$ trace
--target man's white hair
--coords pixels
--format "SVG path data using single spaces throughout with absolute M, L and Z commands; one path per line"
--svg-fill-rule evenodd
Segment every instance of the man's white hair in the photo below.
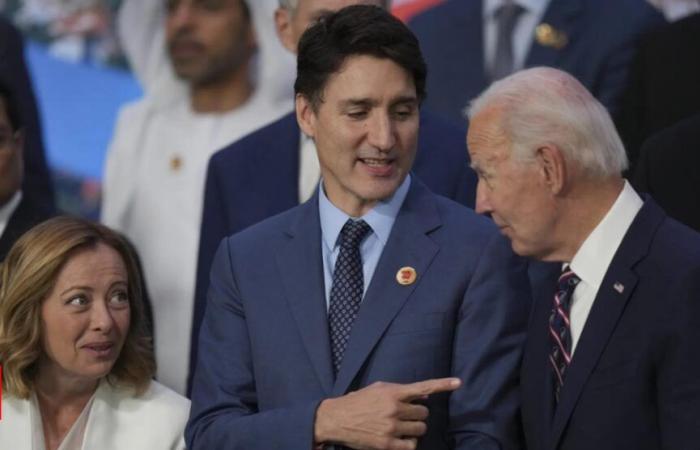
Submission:
M 590 176 L 602 178 L 621 174 L 629 165 L 624 147 L 609 114 L 603 105 L 591 95 L 579 81 L 567 73 L 553 68 L 538 67 L 517 72 L 494 83 L 470 104 L 466 112 L 470 119 L 486 108 L 495 107 L 501 110 L 499 126 L 511 143 L 513 156 L 522 160 L 532 158 L 538 148 L 546 144 L 554 145 L 563 151 L 565 160 L 577 166 Z

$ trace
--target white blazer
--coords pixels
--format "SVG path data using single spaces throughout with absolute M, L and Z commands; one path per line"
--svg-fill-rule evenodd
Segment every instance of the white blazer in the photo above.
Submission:
M 103 381 L 97 389 L 88 418 L 81 450 L 99 449 L 104 450 L 185 450 L 183 431 L 189 415 L 190 401 L 153 380 L 146 392 L 138 397 L 134 397 L 132 390 L 115 387 Z M 46 450 L 42 448 L 32 448 L 33 434 L 37 424 L 41 430 L 40 414 L 31 401 L 4 395 L 2 399 L 2 419 L 0 423 L 0 449 L 27 450 Z

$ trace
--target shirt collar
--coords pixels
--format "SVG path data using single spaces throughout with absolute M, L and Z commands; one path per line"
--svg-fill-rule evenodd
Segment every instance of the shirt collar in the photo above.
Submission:
M 370 226 L 382 245 L 386 244 L 395 220 L 409 190 L 411 177 L 408 175 L 393 195 L 389 198 L 381 201 L 362 217 L 352 219 L 362 219 Z M 351 217 L 331 203 L 324 192 L 322 179 L 319 185 L 319 211 L 322 233 L 322 237 L 327 248 L 333 250 L 336 246 L 339 234 L 347 220 Z
M 600 223 L 595 227 L 574 256 L 570 264 L 571 268 L 582 280 L 591 285 L 597 290 L 600 286 L 610 264 L 627 231 L 643 204 L 642 200 L 626 180 L 624 186 L 613 205 Z
M 22 191 L 17 191 L 9 201 L 5 205 L 0 207 L 0 236 L 3 234 L 12 215 L 19 205 L 21 201 L 22 197 Z

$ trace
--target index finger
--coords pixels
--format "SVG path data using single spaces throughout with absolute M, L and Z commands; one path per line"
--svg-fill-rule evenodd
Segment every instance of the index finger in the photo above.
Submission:
M 409 384 L 406 384 L 399 387 L 398 392 L 399 398 L 403 400 L 410 401 L 426 396 L 437 393 L 454 391 L 461 386 L 461 382 L 460 378 L 450 377 L 449 378 L 431 379 Z

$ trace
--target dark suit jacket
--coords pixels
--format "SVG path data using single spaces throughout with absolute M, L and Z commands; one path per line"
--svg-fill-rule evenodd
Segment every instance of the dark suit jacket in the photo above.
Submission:
M 650 194 L 670 216 L 699 231 L 700 231 L 700 113 L 662 131 L 647 140 L 642 148 L 639 162 L 636 168 L 632 182 L 636 189 Z
M 34 203 L 50 210 L 54 209 L 53 189 L 50 175 L 46 162 L 38 111 L 31 82 L 24 58 L 23 42 L 20 34 L 7 20 L 0 16 L 0 82 L 13 92 L 19 111 L 26 127 L 25 145 L 24 149 L 25 175 L 23 189 L 24 195 L 31 198 Z
M 700 41 L 700 12 L 661 28 L 642 39 L 638 53 L 630 73 L 630 83 L 623 100 L 618 126 L 633 167 L 635 166 L 640 154 L 640 149 L 645 140 L 657 132 L 695 114 L 700 113 Z
M 200 339 L 199 359 L 193 383 L 191 415 L 186 434 L 189 449 L 311 449 L 315 411 L 321 399 L 339 396 L 378 381 L 405 383 L 452 375 L 460 377 L 465 385 L 450 396 L 437 394 L 426 401 L 431 412 L 426 435 L 420 440 L 419 449 L 520 449 L 517 437 L 517 370 L 530 301 L 525 267 L 490 220 L 431 192 L 414 177 L 364 298 L 337 377 L 333 377 L 324 285 L 318 197 L 224 240 L 219 248 L 212 269 L 212 283 Z M 416 282 L 406 287 L 396 283 L 396 271 L 403 266 L 414 267 L 418 275 Z
M 628 231 L 607 271 L 578 343 L 561 392 L 559 405 L 554 412 L 552 372 L 547 362 L 551 346 L 548 334 L 548 320 L 552 306 L 557 273 L 551 277 L 551 289 L 535 300 L 522 368 L 522 404 L 524 428 L 529 450 L 649 450 L 698 448 L 698 433 L 700 429 L 700 363 L 697 346 L 700 341 L 700 235 L 665 215 L 651 199 L 647 199 Z
M 212 156 L 209 164 L 205 190 L 199 250 L 193 321 L 191 370 L 196 359 L 197 339 L 203 314 L 211 264 L 216 250 L 222 239 L 260 221 L 298 205 L 299 149 L 300 131 L 294 112 L 234 143 Z M 431 115 L 423 113 L 421 119 L 418 149 L 413 171 L 432 191 L 472 207 L 475 199 L 476 179 L 475 173 L 469 168 L 469 161 L 465 141 L 465 131 Z
M 12 246 L 18 238 L 32 227 L 49 218 L 53 215 L 53 211 L 46 208 L 42 205 L 34 203 L 32 199 L 24 196 L 11 216 L 5 229 L 0 236 L 0 263 L 4 260 Z
M 568 36 L 568 44 L 561 49 L 544 46 L 534 41 L 525 61 L 525 67 L 550 66 L 565 70 L 577 78 L 612 112 L 616 111 L 622 91 L 626 87 L 628 67 L 633 58 L 635 42 L 640 33 L 664 22 L 663 17 L 643 0 L 551 0 L 542 20 Z M 449 0 L 418 15 L 410 21 L 410 26 L 419 38 L 424 56 L 429 68 L 426 107 L 459 121 L 463 109 L 490 84 L 484 69 L 482 0 Z

